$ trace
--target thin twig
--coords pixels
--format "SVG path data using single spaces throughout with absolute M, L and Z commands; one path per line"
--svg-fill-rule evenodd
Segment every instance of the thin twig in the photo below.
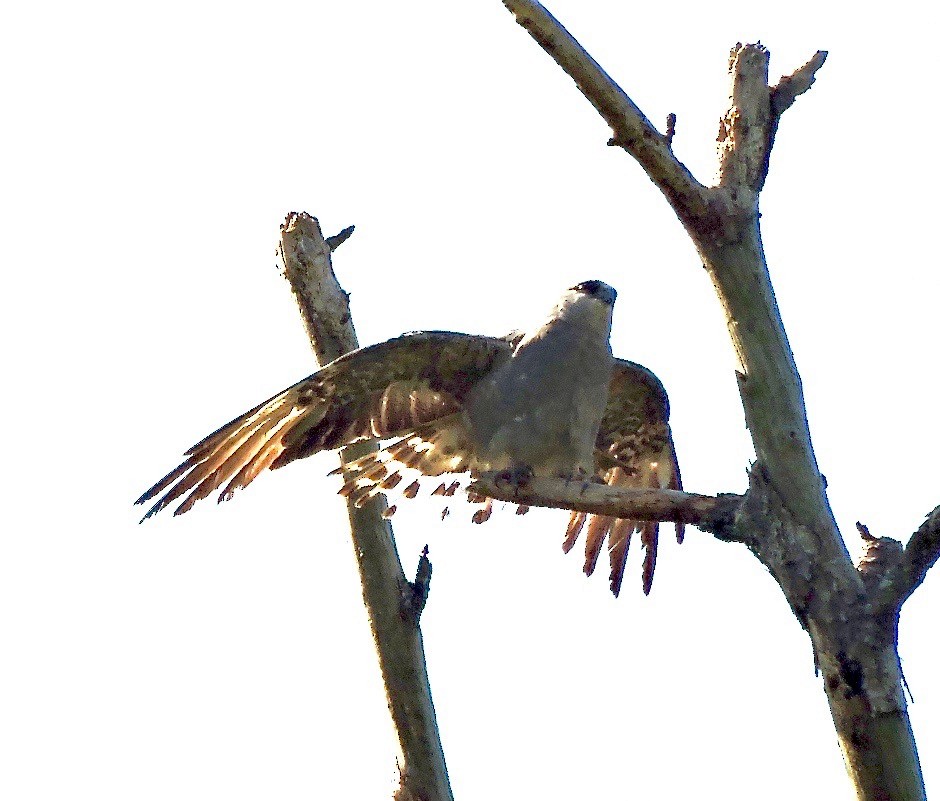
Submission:
M 677 116 L 674 112 L 667 115 L 666 128 L 664 136 L 665 142 L 671 150 L 676 131 Z
M 429 549 L 427 543 L 421 552 L 414 582 L 409 585 L 405 604 L 405 608 L 417 623 L 420 618 L 428 599 L 430 588 L 430 581 L 432 573 L 432 565 L 429 559 Z
M 332 269 L 331 258 L 331 246 L 323 237 L 317 219 L 305 213 L 291 212 L 281 227 L 281 237 L 279 248 L 284 277 L 288 282 L 298 305 L 304 326 L 318 362 L 323 365 L 358 347 L 358 341 L 350 313 L 348 296 L 339 284 Z
M 350 237 L 355 232 L 355 226 L 351 225 L 339 232 L 339 233 L 326 238 L 326 242 L 331 251 L 334 251 Z

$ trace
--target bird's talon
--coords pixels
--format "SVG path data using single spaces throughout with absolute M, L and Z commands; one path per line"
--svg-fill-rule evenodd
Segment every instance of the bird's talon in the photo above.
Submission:
M 533 470 L 530 466 L 524 465 L 502 470 L 494 476 L 494 484 L 498 487 L 507 487 L 517 489 L 527 484 L 534 475 Z

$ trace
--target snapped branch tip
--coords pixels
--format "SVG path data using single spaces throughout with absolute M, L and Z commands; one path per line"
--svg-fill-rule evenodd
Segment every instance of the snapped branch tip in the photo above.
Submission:
M 667 146 L 671 149 L 676 130 L 677 116 L 674 112 L 667 115 L 666 126 L 664 137 Z
M 325 239 L 326 243 L 332 252 L 334 251 L 350 237 L 355 232 L 355 225 L 350 225 L 338 233 Z
M 775 87 L 771 88 L 771 102 L 774 113 L 778 116 L 792 106 L 798 96 L 808 91 L 812 86 L 815 80 L 816 73 L 825 62 L 828 52 L 820 50 L 815 53 L 807 62 L 788 76 L 783 76 Z

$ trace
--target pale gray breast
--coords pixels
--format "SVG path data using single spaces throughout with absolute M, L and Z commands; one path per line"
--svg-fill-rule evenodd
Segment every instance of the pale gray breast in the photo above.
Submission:
M 538 470 L 540 464 L 549 464 L 552 472 L 565 467 L 582 467 L 586 458 L 590 462 L 597 431 L 605 406 L 613 362 L 608 341 L 577 325 L 556 322 L 545 335 L 525 342 L 508 362 L 485 379 L 472 391 L 467 406 L 468 420 L 481 457 L 501 467 L 505 461 L 528 464 Z

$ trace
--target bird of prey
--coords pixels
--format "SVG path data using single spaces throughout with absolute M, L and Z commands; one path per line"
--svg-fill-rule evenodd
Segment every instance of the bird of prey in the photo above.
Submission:
M 390 444 L 346 467 L 347 480 L 341 492 L 361 506 L 375 493 L 392 491 L 410 470 L 426 476 L 492 471 L 602 481 L 613 486 L 682 489 L 669 425 L 667 395 L 655 375 L 640 365 L 612 358 L 609 338 L 615 289 L 594 279 L 567 290 L 544 322 L 530 332 L 500 338 L 445 332 L 415 332 L 348 353 L 219 428 L 187 451 L 187 460 L 141 495 L 136 504 L 154 501 L 144 520 L 182 498 L 174 513 L 179 515 L 220 488 L 219 501 L 226 500 L 268 468 L 275 469 L 323 450 L 337 449 L 361 440 L 391 440 Z M 610 555 L 612 592 L 619 595 L 631 535 L 638 531 L 645 549 L 643 588 L 649 593 L 656 558 L 658 523 L 573 513 L 563 546 L 568 552 L 583 529 L 586 534 L 585 574 L 591 575 L 606 538 Z M 456 484 L 441 483 L 435 494 L 452 494 Z M 420 485 L 414 481 L 402 494 L 413 498 Z M 488 517 L 488 511 L 474 515 L 476 523 Z

